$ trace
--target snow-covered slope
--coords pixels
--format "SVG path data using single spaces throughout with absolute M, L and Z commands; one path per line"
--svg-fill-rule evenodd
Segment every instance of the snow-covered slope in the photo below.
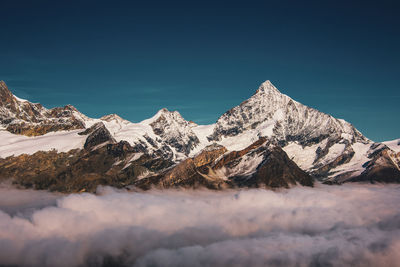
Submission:
M 23 135 L 16 135 L 4 130 L 0 130 L 0 158 L 5 158 L 9 156 L 17 156 L 21 154 L 32 154 L 38 151 L 49 151 L 54 149 L 60 152 L 66 152 L 72 149 L 83 148 L 85 141 L 87 136 L 78 135 L 82 130 L 61 131 L 53 132 L 48 133 L 44 135 L 32 137 L 28 137 Z
M 400 152 L 400 139 L 394 139 L 396 140 L 387 141 L 382 143 L 384 144 L 394 151 L 396 152 Z

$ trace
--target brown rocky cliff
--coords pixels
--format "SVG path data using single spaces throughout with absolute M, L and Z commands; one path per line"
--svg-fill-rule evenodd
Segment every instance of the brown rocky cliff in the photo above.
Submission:
M 312 177 L 308 174 L 299 168 L 287 155 L 280 147 L 275 147 L 267 152 L 263 161 L 257 168 L 257 171 L 249 178 L 242 181 L 236 181 L 243 186 L 252 187 L 260 187 L 266 186 L 272 188 L 279 188 L 281 187 L 288 188 L 292 185 L 299 184 L 305 186 L 313 186 L 314 182 Z
M 377 150 L 368 156 L 372 159 L 365 164 L 365 170 L 359 176 L 351 178 L 347 181 L 352 182 L 359 182 L 357 181 L 376 183 L 374 182 L 391 183 L 400 183 L 400 171 L 399 167 L 400 161 L 400 153 L 395 153 L 385 146 L 382 146 L 382 148 Z
M 235 151 L 228 153 L 225 147 L 217 145 L 205 148 L 203 151 L 193 158 L 186 159 L 163 174 L 160 174 L 140 180 L 135 185 L 148 190 L 152 185 L 158 187 L 164 188 L 177 187 L 188 187 L 192 188 L 205 187 L 212 189 L 218 189 L 234 187 L 263 187 L 274 188 L 283 187 L 287 188 L 293 185 L 300 184 L 306 186 L 313 186 L 313 178 L 297 166 L 293 161 L 289 159 L 285 152 L 279 147 L 268 145 L 266 139 L 262 138 L 241 151 Z M 244 158 L 256 161 L 260 157 L 264 158 L 254 170 L 253 174 L 243 176 L 232 171 Z
M 0 106 L 5 106 L 12 105 L 13 103 L 13 95 L 9 90 L 7 86 L 4 81 L 0 81 Z
M 226 147 L 216 145 L 208 147 L 193 158 L 189 158 L 174 166 L 170 161 L 159 158 L 155 158 L 142 153 L 138 155 L 134 148 L 124 141 L 118 142 L 105 136 L 101 130 L 104 125 L 98 125 L 82 133 L 88 134 L 88 144 L 86 149 L 70 151 L 66 153 L 57 153 L 57 151 L 37 152 L 32 155 L 21 155 L 0 160 L 0 179 L 7 179 L 11 178 L 13 182 L 24 186 L 66 192 L 95 191 L 98 185 L 108 185 L 118 187 L 123 187 L 131 185 L 144 189 L 155 187 L 162 188 L 172 188 L 176 187 L 220 189 L 236 187 L 266 187 L 271 188 L 288 187 L 297 183 L 308 186 L 312 186 L 313 182 L 311 177 L 298 168 L 286 155 L 282 149 L 266 145 L 263 139 L 241 151 L 228 153 L 234 155 L 243 155 L 234 159 L 230 156 L 226 157 Z M 223 168 L 228 169 L 234 166 L 233 162 L 242 160 L 252 156 L 263 157 L 263 161 L 259 164 L 252 175 L 244 177 L 239 175 L 226 177 L 219 170 L 221 162 L 224 162 Z
M 183 187 L 184 188 L 196 188 L 205 187 L 211 189 L 220 189 L 230 187 L 232 186 L 221 178 L 208 176 L 208 171 L 211 165 L 219 157 L 226 152 L 226 148 L 218 145 L 211 145 L 203 150 L 202 152 L 193 158 L 189 158 L 183 161 L 164 173 L 143 179 L 134 184 L 136 186 L 147 190 L 153 186 L 161 188 Z
M 225 147 L 218 145 L 212 145 L 205 149 L 196 156 L 195 156 L 193 160 L 196 167 L 199 167 L 212 163 L 218 158 L 226 152 L 228 151 Z
M 231 162 L 237 159 L 242 157 L 251 151 L 261 146 L 267 142 L 267 138 L 262 137 L 244 149 L 239 151 L 233 151 L 225 155 L 214 165 L 214 169 L 219 169 L 225 166 Z
M 157 172 L 169 167 L 172 163 L 168 161 L 160 159 L 154 159 L 146 155 L 140 157 L 134 161 L 131 160 L 135 154 L 123 141 L 119 143 L 110 144 L 94 149 L 72 150 L 66 153 L 59 153 L 55 150 L 46 152 L 40 151 L 30 155 L 23 154 L 16 157 L 0 158 L 0 180 L 5 180 L 10 179 L 13 183 L 27 187 L 68 193 L 85 191 L 94 193 L 98 185 L 106 185 L 113 186 L 118 188 L 133 184 L 142 173 Z
M 225 155 L 214 165 L 213 169 L 216 170 L 224 168 L 226 173 L 229 175 L 234 175 L 230 178 L 235 184 L 241 187 L 265 187 L 274 188 L 283 187 L 287 188 L 298 183 L 305 186 L 313 186 L 313 178 L 308 174 L 299 168 L 287 155 L 279 146 L 271 146 L 264 137 L 260 139 L 241 151 L 234 151 Z M 244 157 L 253 158 L 262 158 L 261 162 L 250 176 L 243 176 L 239 174 L 230 174 L 235 168 L 242 161 Z

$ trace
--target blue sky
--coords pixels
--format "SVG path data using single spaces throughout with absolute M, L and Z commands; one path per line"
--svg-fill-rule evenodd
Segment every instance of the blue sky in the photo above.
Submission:
M 222 113 L 251 96 L 262 82 L 268 79 L 282 92 L 307 105 L 351 122 L 370 139 L 381 141 L 400 137 L 399 109 L 400 97 L 400 24 L 397 12 L 400 6 L 394 1 L 170 1 L 16 1 L 1 2 L 0 28 L 2 36 L 0 44 L 0 76 L 17 96 L 51 107 L 72 104 L 88 116 L 95 117 L 113 113 L 135 122 L 150 117 L 162 107 L 178 111 L 187 119 L 202 124 L 215 122 Z

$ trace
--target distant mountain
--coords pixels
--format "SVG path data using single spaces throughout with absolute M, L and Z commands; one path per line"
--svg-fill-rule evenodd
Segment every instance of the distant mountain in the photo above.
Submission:
M 87 118 L 82 114 L 80 113 L 71 105 L 49 109 L 44 108 L 41 104 L 33 103 L 16 97 L 9 91 L 4 81 L 0 81 L 0 125 L 7 129 L 10 133 L 21 134 L 31 136 L 43 135 L 49 132 L 64 130 L 82 129 L 86 128 L 84 122 Z
M 279 92 L 277 88 L 273 86 L 270 81 L 265 81 L 259 88 L 253 96 L 239 105 L 228 111 L 219 118 L 210 137 L 211 140 L 220 140 L 224 137 L 233 137 L 245 133 L 250 133 L 260 136 L 267 137 L 283 146 L 294 141 L 304 146 L 312 145 L 320 142 L 327 138 L 346 141 L 350 143 L 359 142 L 367 143 L 369 140 L 366 138 L 349 123 L 343 120 L 336 119 L 331 116 L 308 107 Z
M 13 178 L 17 183 L 62 191 L 94 190 L 97 184 L 111 184 L 115 186 L 133 185 L 141 188 L 178 186 L 191 187 L 205 186 L 210 188 L 245 187 L 261 186 L 272 187 L 289 187 L 296 184 L 312 185 L 314 177 L 326 183 L 339 183 L 350 181 L 400 182 L 400 157 L 398 141 L 375 143 L 365 137 L 351 124 L 306 106 L 281 93 L 269 80 L 261 85 L 253 96 L 225 113 L 213 125 L 198 125 L 185 119 L 176 111 L 160 110 L 151 118 L 138 123 L 132 123 L 114 114 L 95 119 L 87 117 L 70 105 L 60 108 L 47 109 L 40 105 L 16 97 L 8 89 L 4 82 L 0 82 L 0 124 L 3 130 L 0 135 L 0 178 Z M 44 164 L 54 166 L 45 168 Z

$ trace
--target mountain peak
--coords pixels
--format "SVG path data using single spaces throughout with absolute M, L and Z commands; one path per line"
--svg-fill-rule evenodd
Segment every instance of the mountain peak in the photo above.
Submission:
M 170 111 L 166 108 L 162 108 L 157 112 L 153 118 L 157 119 L 162 116 L 166 118 L 175 119 L 184 119 L 178 111 Z
M 4 105 L 7 103 L 9 104 L 14 102 L 15 100 L 12 93 L 11 92 L 8 88 L 5 82 L 4 81 L 0 81 L 0 105 Z
M 220 140 L 224 137 L 230 137 L 245 133 L 255 133 L 259 136 L 267 137 L 276 142 L 283 144 L 295 141 L 304 145 L 314 144 L 328 137 L 332 138 L 332 133 L 336 134 L 341 141 L 342 135 L 348 137 L 344 139 L 352 142 L 356 141 L 365 142 L 365 137 L 360 133 L 350 124 L 344 121 L 340 121 L 326 114 L 301 104 L 295 101 L 286 95 L 282 93 L 268 80 L 261 84 L 261 85 L 253 96 L 227 112 L 220 117 L 217 122 L 213 132 L 209 137 L 209 140 Z
M 281 94 L 280 93 L 280 91 L 269 81 L 271 80 L 266 80 L 266 81 L 262 83 L 256 92 L 256 96 L 258 94 L 262 94 L 272 92 Z
M 8 93 L 6 94 L 11 94 L 11 93 L 8 88 L 6 84 L 3 80 L 0 80 L 0 90 L 1 94 Z
M 170 111 L 166 108 L 161 108 L 156 114 L 150 118 L 142 121 L 139 123 L 144 124 L 150 124 L 161 119 L 163 120 L 174 121 L 185 121 L 181 115 L 178 111 Z
M 20 134 L 30 136 L 42 135 L 52 131 L 67 130 L 80 129 L 84 128 L 84 122 L 85 116 L 79 113 L 77 109 L 71 105 L 67 105 L 63 107 L 56 107 L 51 109 L 47 109 L 42 106 L 17 97 L 10 91 L 4 81 L 0 81 L 0 125 L 12 133 Z
M 0 88 L 7 87 L 5 82 L 2 80 L 0 80 Z
M 118 115 L 116 114 L 107 114 L 109 115 L 102 116 L 100 119 L 100 120 L 109 122 L 114 120 L 117 121 L 126 121 Z
M 173 111 L 169 111 L 167 108 L 163 108 L 159 110 L 156 114 L 168 114 L 173 113 Z
M 162 140 L 168 145 L 174 148 L 178 152 L 185 154 L 187 156 L 195 146 L 200 143 L 198 138 L 195 133 L 191 130 L 192 125 L 182 117 L 180 113 L 176 111 L 170 111 L 165 108 L 163 108 L 156 113 L 153 117 L 147 120 L 142 121 L 141 124 L 145 124 L 149 125 L 152 129 L 154 134 L 157 135 L 157 138 Z

